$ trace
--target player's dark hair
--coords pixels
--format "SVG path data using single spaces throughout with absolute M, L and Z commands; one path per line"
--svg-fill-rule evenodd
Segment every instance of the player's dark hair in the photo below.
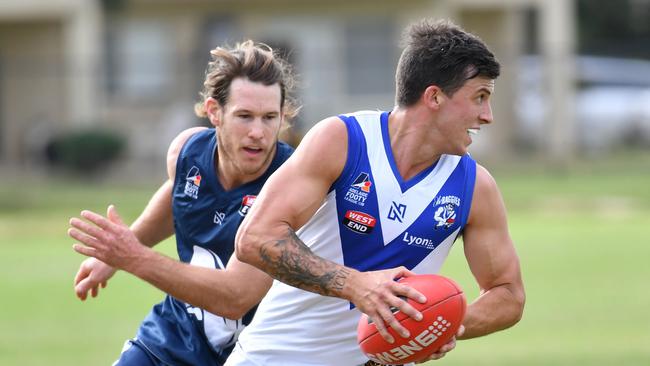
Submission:
M 399 61 L 396 73 L 396 102 L 398 106 L 406 107 L 415 104 L 428 86 L 433 85 L 440 87 L 445 94 L 451 96 L 464 85 L 466 81 L 475 77 L 484 77 L 495 80 L 500 74 L 500 64 L 482 40 L 447 20 L 434 22 L 429 20 L 423 20 L 411 25 L 405 30 L 403 40 L 404 48 Z
M 233 80 L 239 77 L 244 77 L 253 82 L 257 82 L 267 85 L 279 84 L 281 91 L 281 107 L 286 119 L 294 117 L 299 109 L 291 95 L 294 85 L 294 77 L 290 65 L 267 45 L 250 40 L 237 44 L 232 48 L 217 47 L 211 51 L 212 60 L 208 64 L 203 89 L 200 93 L 202 100 L 195 104 L 195 111 L 198 117 L 206 117 L 207 113 L 204 104 L 205 99 L 212 97 L 223 107 L 227 104 L 230 94 L 230 87 Z

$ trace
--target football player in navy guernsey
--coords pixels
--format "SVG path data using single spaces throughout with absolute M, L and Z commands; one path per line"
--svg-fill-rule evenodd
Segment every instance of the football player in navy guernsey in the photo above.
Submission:
M 466 261 L 480 288 L 480 296 L 469 304 L 463 325 L 455 337 L 462 339 L 481 336 L 513 326 L 522 316 L 525 299 L 519 260 L 509 233 L 503 200 L 493 177 L 467 154 L 472 137 L 493 121 L 490 101 L 500 69 L 499 63 L 481 40 L 449 22 L 424 20 L 410 25 L 405 34 L 405 48 L 398 63 L 396 75 L 396 106 L 390 111 L 364 111 L 327 118 L 311 129 L 290 159 L 269 178 L 237 234 L 236 255 L 239 260 L 256 266 L 276 279 L 260 304 L 252 322 L 242 333 L 226 365 L 360 365 L 368 361 L 360 351 L 356 339 L 356 325 L 362 312 L 368 314 L 388 342 L 394 341 L 386 328 L 391 327 L 407 339 L 409 332 L 395 320 L 391 306 L 418 320 L 422 315 L 400 297 L 405 296 L 423 303 L 422 294 L 393 279 L 418 273 L 437 273 L 455 240 L 462 235 Z M 405 354 L 398 351 L 384 355 L 383 362 L 397 364 Z M 431 358 L 440 358 L 457 344 L 453 339 Z
M 118 269 L 123 269 L 151 283 L 167 293 L 172 293 L 195 275 L 200 286 L 193 286 L 188 298 L 199 297 L 203 302 L 220 309 L 220 316 L 169 295 L 152 309 L 140 326 L 134 339 L 128 340 L 116 365 L 222 365 L 232 349 L 240 332 L 251 321 L 255 306 L 247 301 L 240 305 L 241 293 L 250 284 L 238 285 L 243 281 L 216 284 L 203 274 L 222 269 L 233 253 L 235 234 L 267 178 L 291 155 L 293 148 L 278 140 L 279 131 L 298 110 L 291 96 L 293 78 L 289 65 L 276 55 L 269 46 L 247 41 L 230 48 L 219 47 L 211 51 L 212 59 L 208 66 L 201 100 L 195 107 L 198 116 L 207 117 L 214 128 L 191 128 L 180 133 L 170 145 L 167 157 L 168 179 L 154 195 L 142 213 L 129 228 L 122 222 L 114 206 L 109 206 L 106 218 L 90 211 L 83 211 L 81 216 L 92 222 L 102 219 L 99 227 L 78 218 L 71 218 L 69 236 L 89 245 L 100 243 L 124 243 L 127 247 L 109 246 L 124 255 L 120 261 L 101 253 L 101 249 L 76 244 L 73 248 L 80 253 L 97 257 L 84 260 L 74 280 L 76 295 L 84 301 L 89 294 L 94 297 Z M 150 248 L 175 233 L 180 262 L 159 254 Z M 190 270 L 189 278 L 183 278 L 183 267 L 199 270 L 196 274 Z M 248 292 L 255 300 L 264 294 L 253 290 Z M 218 292 L 214 297 L 200 285 Z

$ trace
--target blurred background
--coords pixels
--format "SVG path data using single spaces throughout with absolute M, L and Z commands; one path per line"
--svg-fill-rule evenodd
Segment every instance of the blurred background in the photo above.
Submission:
M 363 109 L 392 109 L 400 33 L 407 24 L 423 17 L 448 18 L 484 39 L 504 66 L 493 100 L 495 123 L 483 130 L 471 148 L 472 154 L 496 176 L 509 209 L 511 230 L 521 256 L 529 303 L 523 321 L 510 331 L 463 343 L 440 363 L 490 365 L 612 365 L 650 365 L 650 291 L 646 284 L 650 277 L 650 134 L 650 0 L 363 0 L 351 1 L 275 0 L 3 0 L 0 4 L 0 251 L 0 365 L 111 364 L 152 304 L 163 297 L 157 290 L 119 272 L 99 298 L 81 304 L 73 295 L 72 280 L 82 258 L 74 253 L 65 234 L 68 218 L 87 208 L 101 212 L 112 202 L 132 221 L 165 177 L 165 155 L 172 138 L 185 128 L 208 124 L 192 114 L 212 47 L 252 38 L 277 48 L 288 58 L 301 78 L 297 96 L 304 106 L 286 139 L 295 145 L 312 125 L 327 116 Z M 459 279 L 471 299 L 478 294 L 458 245 L 443 273 Z M 175 258 L 172 239 L 157 247 Z

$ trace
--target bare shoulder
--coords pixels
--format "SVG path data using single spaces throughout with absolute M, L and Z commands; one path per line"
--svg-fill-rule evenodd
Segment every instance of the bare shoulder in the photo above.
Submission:
M 475 224 L 479 221 L 483 221 L 484 218 L 495 218 L 505 213 L 505 209 L 502 197 L 498 185 L 493 177 L 486 168 L 477 163 L 476 179 L 469 220 L 470 224 Z
M 167 154 L 166 162 L 169 179 L 174 180 L 175 174 L 177 160 L 181 150 L 189 138 L 193 135 L 199 132 L 208 129 L 205 127 L 193 127 L 185 130 L 179 133 L 170 144 Z
M 495 191 L 498 192 L 498 187 L 496 181 L 487 169 L 481 165 L 477 163 L 476 176 L 475 190 L 480 193 L 487 194 L 491 192 L 494 193 Z
M 317 123 L 306 135 L 298 147 L 290 160 L 296 162 L 300 162 L 301 169 L 308 169 L 317 172 L 321 175 L 326 174 L 331 176 L 331 181 L 335 180 L 341 172 L 347 158 L 348 136 L 347 129 L 343 121 L 337 117 L 329 117 Z

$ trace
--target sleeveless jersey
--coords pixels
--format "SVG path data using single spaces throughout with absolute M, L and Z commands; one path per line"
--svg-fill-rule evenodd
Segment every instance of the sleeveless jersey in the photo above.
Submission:
M 293 150 L 289 145 L 278 141 L 276 153 L 270 166 L 264 174 L 255 180 L 228 191 L 224 190 L 217 177 L 215 159 L 217 151 L 217 141 L 214 128 L 196 133 L 190 137 L 181 150 L 177 161 L 172 202 L 175 232 L 178 254 L 181 261 L 195 265 L 213 268 L 223 268 L 234 251 L 234 240 L 238 227 L 267 179 L 291 154 Z M 173 365 L 222 365 L 232 349 L 240 332 L 251 320 L 255 310 L 254 308 L 241 319 L 233 320 L 218 316 L 167 295 L 163 302 L 155 306 L 143 322 L 136 337 L 136 341 L 164 362 Z
M 477 164 L 468 156 L 443 155 L 435 164 L 408 180 L 403 180 L 396 167 L 388 134 L 388 112 L 365 111 L 339 117 L 346 124 L 348 135 L 348 147 L 347 160 L 341 175 L 333 185 L 324 202 L 314 215 L 296 234 L 316 255 L 361 271 L 369 271 L 404 266 L 416 273 L 436 273 L 446 258 L 453 243 L 465 226 L 471 205 Z M 244 331 L 226 365 L 359 365 L 368 361 L 357 345 L 356 328 L 361 313 L 350 303 L 340 298 L 322 296 L 290 286 L 276 280 L 258 308 L 256 317 Z

